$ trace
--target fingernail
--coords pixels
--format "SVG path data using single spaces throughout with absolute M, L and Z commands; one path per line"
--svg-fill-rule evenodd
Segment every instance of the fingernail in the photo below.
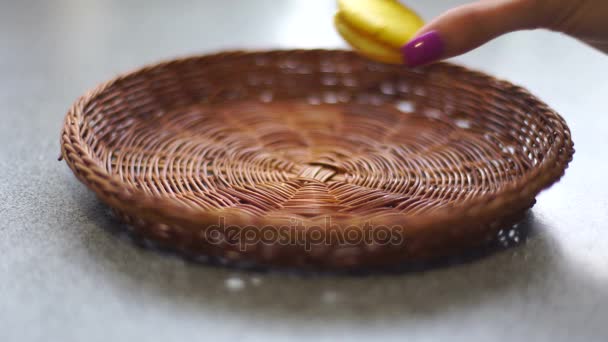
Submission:
M 414 67 L 430 63 L 439 59 L 442 55 L 444 51 L 444 45 L 442 40 L 437 31 L 430 31 L 415 38 L 402 47 L 402 51 L 406 64 L 410 67 Z

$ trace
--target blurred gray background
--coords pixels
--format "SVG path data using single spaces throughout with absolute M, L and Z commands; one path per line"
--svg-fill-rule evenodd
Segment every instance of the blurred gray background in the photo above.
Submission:
M 548 32 L 521 32 L 504 37 L 456 61 L 525 86 L 568 119 L 578 151 L 565 179 L 539 197 L 539 202 L 524 225 L 532 229 L 529 238 L 520 245 L 468 263 L 433 268 L 423 272 L 362 277 L 288 275 L 245 272 L 193 264 L 179 258 L 139 248 L 118 233 L 117 225 L 105 208 L 73 176 L 65 164 L 57 162 L 59 134 L 64 114 L 73 101 L 87 90 L 121 72 L 162 59 L 233 48 L 345 47 L 332 28 L 333 0 L 190 0 L 176 1 L 94 0 L 0 1 L 0 341 L 115 341 L 232 340 L 253 341 L 322 340 L 473 341 L 608 341 L 608 167 L 608 101 L 608 58 L 572 39 Z M 462 1 L 410 1 L 427 20 Z

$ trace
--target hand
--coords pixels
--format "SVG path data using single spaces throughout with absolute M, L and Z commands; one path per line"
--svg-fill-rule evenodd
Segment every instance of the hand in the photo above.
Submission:
M 499 36 L 512 31 L 542 28 L 560 32 L 570 35 L 608 54 L 608 1 L 604 0 L 483 0 L 450 10 L 427 24 L 417 34 L 415 38 L 402 48 L 409 66 L 416 66 L 430 63 L 440 59 L 452 57 L 470 51 Z

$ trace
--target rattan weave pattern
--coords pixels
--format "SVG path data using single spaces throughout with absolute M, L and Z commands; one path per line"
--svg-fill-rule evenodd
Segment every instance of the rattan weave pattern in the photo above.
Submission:
M 514 221 L 533 205 L 535 196 L 562 176 L 574 152 L 568 128 L 561 117 L 522 88 L 464 68 L 444 63 L 417 70 L 372 62 L 346 51 L 316 50 L 287 50 L 259 52 L 232 52 L 180 59 L 150 66 L 107 82 L 78 100 L 67 114 L 61 138 L 62 155 L 77 176 L 141 235 L 178 250 L 274 265 L 329 267 L 353 267 L 396 263 L 436 257 L 484 243 L 505 225 Z M 353 227 L 367 233 L 381 226 L 393 227 L 403 239 L 399 243 L 379 244 L 368 241 L 346 244 L 334 241 L 310 245 L 305 242 L 285 243 L 263 241 L 263 226 L 290 237 L 330 231 L 328 224 L 339 231 Z M 220 222 L 248 229 L 248 244 L 230 242 L 229 238 L 218 239 L 210 233 Z

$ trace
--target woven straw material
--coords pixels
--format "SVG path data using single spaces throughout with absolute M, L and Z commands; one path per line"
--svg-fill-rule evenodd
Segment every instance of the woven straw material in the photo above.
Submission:
M 68 112 L 61 137 L 62 156 L 76 176 L 140 235 L 181 252 L 270 265 L 340 268 L 393 264 L 439 257 L 484 244 L 500 230 L 516 221 L 533 205 L 537 194 L 561 178 L 574 152 L 568 127 L 560 116 L 522 88 L 464 68 L 444 63 L 418 70 L 372 62 L 346 51 L 292 50 L 259 52 L 231 52 L 175 60 L 143 68 L 105 83 L 78 100 Z M 353 239 L 376 232 L 389 227 L 391 240 Z M 339 239 L 347 232 L 352 239 Z

